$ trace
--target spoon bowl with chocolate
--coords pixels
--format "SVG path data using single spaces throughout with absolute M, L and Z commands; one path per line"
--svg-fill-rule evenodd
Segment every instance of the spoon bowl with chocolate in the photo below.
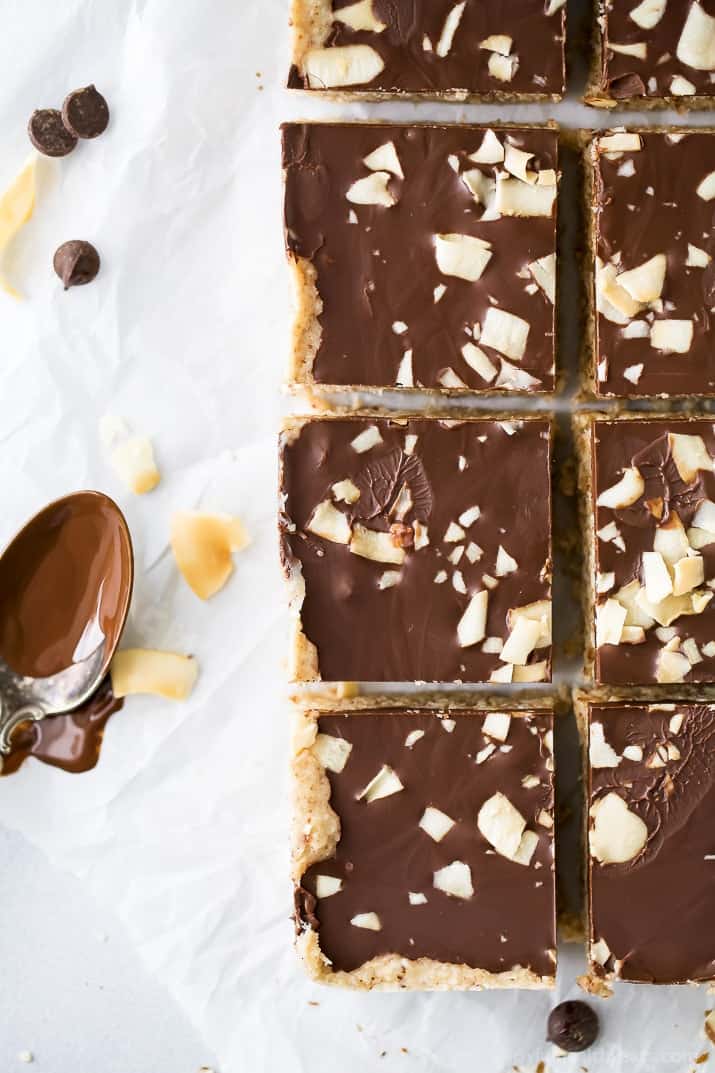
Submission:
M 123 631 L 133 588 L 133 551 L 127 523 L 117 505 L 105 494 L 84 490 L 55 501 L 36 514 L 14 538 L 0 557 L 0 757 L 11 752 L 13 734 L 21 724 L 36 723 L 48 716 L 70 712 L 88 700 L 101 685 Z

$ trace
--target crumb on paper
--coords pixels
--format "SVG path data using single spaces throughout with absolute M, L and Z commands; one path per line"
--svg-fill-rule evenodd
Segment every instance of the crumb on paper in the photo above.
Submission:
M 147 436 L 133 435 L 123 419 L 111 414 L 104 414 L 99 423 L 99 436 L 117 476 L 128 489 L 139 496 L 153 490 L 160 482 L 161 476 L 155 461 L 152 442 Z
M 28 1050 L 24 1050 L 18 1053 L 18 1057 L 19 1061 L 28 1064 L 32 1063 L 34 1060 L 34 1056 L 32 1052 Z

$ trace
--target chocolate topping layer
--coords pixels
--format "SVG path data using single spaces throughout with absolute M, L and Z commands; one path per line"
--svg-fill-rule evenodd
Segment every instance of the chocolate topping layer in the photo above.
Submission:
M 597 577 L 613 574 L 612 583 L 597 596 L 601 608 L 610 599 L 630 608 L 625 626 L 644 627 L 641 643 L 602 643 L 597 647 L 596 676 L 600 684 L 647 684 L 659 681 L 712 682 L 715 678 L 715 607 L 709 582 L 715 579 L 715 535 L 693 524 L 697 510 L 707 500 L 715 501 L 715 475 L 712 468 L 715 455 L 715 434 L 712 423 L 704 420 L 643 420 L 595 421 L 592 427 L 593 489 L 595 498 L 618 483 L 625 470 L 635 466 L 643 482 L 643 491 L 630 505 L 618 508 L 594 506 Z M 675 585 L 674 570 L 676 559 L 703 556 L 703 578 L 695 587 L 659 606 L 645 606 L 637 594 L 645 579 L 642 555 L 665 547 Z M 702 461 L 710 467 L 682 477 L 674 458 L 672 435 L 700 438 L 705 451 Z M 663 677 L 662 663 L 667 644 L 683 658 L 676 661 L 675 677 Z M 677 542 L 673 553 L 662 542 L 670 533 Z M 702 602 L 702 610 L 691 613 Z
M 709 980 L 715 976 L 715 935 L 711 910 L 715 896 L 715 837 L 712 820 L 715 809 L 715 707 L 678 703 L 667 705 L 608 704 L 590 707 L 590 724 L 601 724 L 605 741 L 615 754 L 616 765 L 590 768 L 590 803 L 595 803 L 610 793 L 616 794 L 647 828 L 646 846 L 634 859 L 618 864 L 602 864 L 590 857 L 590 939 L 605 943 L 591 967 L 599 974 L 616 974 L 623 979 L 667 984 Z M 629 746 L 632 756 L 642 751 L 642 760 L 622 755 Z M 608 951 L 604 964 L 598 963 Z
M 379 55 L 384 68 L 367 82 L 356 82 L 348 89 L 410 94 L 441 94 L 456 90 L 475 95 L 561 95 L 565 87 L 564 54 L 565 6 L 548 15 L 546 0 L 490 0 L 489 5 L 477 0 L 467 0 L 449 45 L 444 34 L 446 20 L 460 5 L 454 0 L 373 0 L 372 13 L 383 30 L 354 29 L 339 20 L 340 12 L 353 4 L 355 0 L 332 0 L 333 21 L 324 23 L 325 40 L 313 33 L 315 44 L 322 47 L 367 45 Z M 479 43 L 494 35 L 509 36 L 513 71 L 499 79 L 491 60 L 493 49 L 480 49 Z M 288 82 L 289 88 L 329 88 L 307 78 L 311 65 L 309 55 L 291 69 Z M 310 0 L 298 0 L 293 23 L 310 22 Z M 317 6 L 331 11 L 331 0 Z
M 285 433 L 282 444 L 282 490 L 286 500 L 280 522 L 283 563 L 288 576 L 302 570 L 306 592 L 301 613 L 302 631 L 317 649 L 319 675 L 325 680 L 402 681 L 487 681 L 494 672 L 509 673 L 498 652 L 510 633 L 509 610 L 545 600 L 536 617 L 546 616 L 545 631 L 513 678 L 532 673 L 531 681 L 550 678 L 550 426 L 546 420 L 504 421 L 485 419 L 449 423 L 426 419 L 398 421 L 358 419 L 309 420 L 297 434 Z M 349 545 L 315 535 L 314 511 L 327 500 L 343 518 L 341 538 L 347 541 L 362 527 L 386 535 L 397 520 L 413 529 L 413 543 L 397 537 L 403 563 L 374 560 L 352 552 Z M 492 639 L 459 647 L 458 626 L 474 594 L 487 593 L 485 637 Z M 351 503 L 340 500 L 334 487 L 348 479 L 361 494 Z M 360 454 L 352 441 L 374 428 L 380 441 Z M 388 540 L 386 554 L 399 549 Z
M 319 336 L 317 348 L 298 343 L 293 378 L 331 385 L 363 385 L 517 391 L 551 391 L 554 386 L 555 338 L 554 310 L 556 229 L 556 186 L 540 186 L 540 177 L 553 183 L 558 165 L 557 132 L 542 128 L 488 129 L 474 126 L 397 126 L 382 124 L 289 124 L 283 127 L 283 158 L 285 170 L 285 230 L 288 255 L 297 262 L 303 288 L 308 270 L 316 273 L 317 301 L 304 296 L 302 312 Z M 438 268 L 437 236 L 463 236 L 488 244 L 489 254 L 479 277 L 468 268 L 469 280 Z M 534 156 L 527 163 L 529 182 L 510 176 L 503 163 L 479 163 L 469 158 L 484 145 L 499 156 L 508 144 Z M 527 334 L 521 347 L 484 330 L 493 306 L 520 319 L 509 323 Z M 365 183 L 382 174 L 391 204 L 363 204 L 349 198 L 365 197 Z M 403 177 L 375 167 L 396 167 L 395 162 L 365 164 L 373 152 L 391 143 Z M 518 211 L 544 211 L 546 215 L 512 216 L 496 188 L 508 198 L 528 199 L 531 206 Z M 548 295 L 529 266 L 547 257 Z
M 98 762 L 106 724 L 112 714 L 122 708 L 123 700 L 113 695 L 108 677 L 96 694 L 78 709 L 68 714 L 48 717 L 40 722 L 20 725 L 13 735 L 11 753 L 0 761 L 0 775 L 6 776 L 18 770 L 27 758 L 31 756 L 42 762 L 62 769 L 71 773 L 81 773 L 94 767 Z
M 338 877 L 343 883 L 339 892 L 312 902 L 303 895 L 299 905 L 307 904 L 318 922 L 320 947 L 335 969 L 348 971 L 381 954 L 396 954 L 411 959 L 426 958 L 499 972 L 519 965 L 547 977 L 555 972 L 553 828 L 547 825 L 553 816 L 552 759 L 548 736 L 553 721 L 551 714 L 513 714 L 503 743 L 483 731 L 485 712 L 446 711 L 443 718 L 431 711 L 383 711 L 321 715 L 318 733 L 341 738 L 353 746 L 341 773 L 330 772 L 330 805 L 340 819 L 340 838 L 333 858 L 310 867 L 303 879 L 303 890 L 315 896 L 317 875 Z M 484 803 L 497 793 L 504 795 L 539 839 L 528 864 L 519 864 L 495 851 L 477 826 L 477 817 Z M 474 893 L 468 899 L 448 894 L 434 886 L 434 873 L 458 860 L 469 868 Z M 360 794 L 385 764 L 403 783 L 399 792 L 369 802 Z M 427 807 L 438 809 L 455 823 L 438 842 L 418 825 Z M 363 913 L 377 913 L 379 932 L 350 923 Z M 475 760 L 489 745 L 495 748 L 480 761 Z M 299 926 L 311 922 L 300 908 Z M 408 894 L 423 896 L 412 905 Z
M 75 147 L 77 143 L 77 137 L 64 126 L 61 113 L 55 109 L 42 109 L 33 112 L 28 123 L 28 135 L 34 147 L 44 155 L 52 157 L 62 157 L 68 155 Z
M 715 239 L 713 235 L 713 204 L 710 193 L 700 185 L 715 172 L 715 133 L 639 133 L 640 150 L 621 152 L 612 159 L 598 150 L 599 140 L 594 141 L 596 177 L 594 201 L 597 229 L 597 255 L 606 268 L 602 278 L 635 269 L 656 257 L 665 258 L 665 276 L 661 293 L 651 302 L 638 302 L 625 312 L 616 308 L 599 285 L 596 348 L 600 365 L 596 392 L 602 396 L 699 395 L 715 393 L 715 332 L 711 310 L 715 307 Z M 660 321 L 689 321 L 685 331 L 693 336 L 677 348 L 657 349 L 651 331 Z
M 105 131 L 109 122 L 109 108 L 106 100 L 96 89 L 93 84 L 70 93 L 63 102 L 62 119 L 64 124 L 76 137 L 89 139 L 97 137 Z
M 49 505 L 29 522 L 0 557 L 0 657 L 18 674 L 36 677 L 51 676 L 89 657 L 100 644 L 108 652 L 114 648 L 122 628 L 131 593 L 132 553 L 126 526 L 116 505 L 103 494 L 85 491 Z
M 715 17 L 715 0 L 669 0 L 654 26 L 641 26 L 630 15 L 638 6 L 636 0 L 599 0 L 602 20 L 602 55 L 601 88 L 605 95 L 620 99 L 642 96 L 653 98 L 680 96 L 685 107 L 690 95 L 712 96 L 715 92 L 710 70 L 696 68 L 679 57 L 683 55 L 680 43 L 691 6 L 698 6 L 706 16 Z M 643 56 L 617 51 L 622 46 L 646 52 Z M 685 80 L 689 85 L 679 84 L 678 80 Z M 698 38 L 703 36 L 699 26 Z
M 85 285 L 95 279 L 100 269 L 100 258 L 95 246 L 84 240 L 71 240 L 61 245 L 54 254 L 53 263 L 54 270 L 63 283 L 65 291 L 74 286 Z

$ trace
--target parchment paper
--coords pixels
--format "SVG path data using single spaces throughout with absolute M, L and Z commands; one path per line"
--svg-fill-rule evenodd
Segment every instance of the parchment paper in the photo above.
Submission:
M 597 125 L 607 120 L 569 101 L 556 109 L 329 105 L 292 96 L 281 88 L 288 66 L 287 0 L 4 0 L 0 54 L 0 184 L 6 185 L 28 155 L 25 121 L 35 107 L 58 106 L 67 91 L 94 80 L 111 103 L 109 132 L 60 161 L 40 160 L 37 212 L 12 249 L 6 270 L 27 300 L 18 304 L 0 294 L 0 545 L 44 502 L 77 488 L 97 487 L 116 497 L 129 518 L 137 553 L 137 587 L 125 642 L 195 652 L 201 664 L 200 684 L 187 704 L 133 698 L 110 722 L 99 767 L 78 778 L 29 761 L 19 774 L 0 782 L 0 820 L 18 830 L 119 914 L 150 969 L 167 985 L 220 1058 L 223 1073 L 254 1071 L 341 1073 L 406 1070 L 422 1073 L 464 1069 L 494 1073 L 546 1063 L 547 1069 L 663 1073 L 688 1069 L 706 1046 L 699 1032 L 708 996 L 694 989 L 620 987 L 613 1001 L 597 1003 L 604 1026 L 601 1042 L 584 1056 L 559 1057 L 544 1040 L 546 1014 L 554 1001 L 576 993 L 575 977 L 584 967 L 579 949 L 562 950 L 558 993 L 359 995 L 320 988 L 307 982 L 293 953 L 289 918 L 287 780 L 288 728 L 283 665 L 287 621 L 275 539 L 276 432 L 284 403 L 279 392 L 288 339 L 290 294 L 282 247 L 278 123 L 291 117 L 349 117 L 541 120 L 553 115 L 570 124 Z M 170 512 L 202 506 L 236 512 L 254 538 L 226 589 L 206 605 L 196 599 L 176 573 L 167 544 Z M 105 412 L 122 415 L 137 431 L 152 435 L 164 480 L 151 495 L 138 499 L 123 491 L 102 455 L 96 426 Z M 57 244 L 80 236 L 94 242 L 102 254 L 102 275 L 90 286 L 64 294 L 50 267 Z

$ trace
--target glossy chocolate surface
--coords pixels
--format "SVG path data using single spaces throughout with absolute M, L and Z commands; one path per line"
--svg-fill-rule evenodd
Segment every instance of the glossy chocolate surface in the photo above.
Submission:
M 715 239 L 713 231 L 713 202 L 698 195 L 698 187 L 715 169 L 715 133 L 640 133 L 641 150 L 620 153 L 612 159 L 602 153 L 596 159 L 595 207 L 597 226 L 597 254 L 603 263 L 615 265 L 619 274 L 638 267 L 660 254 L 666 257 L 666 273 L 660 301 L 643 307 L 631 318 L 602 305 L 597 319 L 596 360 L 603 365 L 597 380 L 597 392 L 602 396 L 702 395 L 715 393 L 715 331 L 712 310 L 715 306 Z M 651 344 L 651 324 L 672 319 L 692 321 L 692 341 L 686 353 L 657 350 Z M 700 263 L 693 265 L 693 246 L 698 252 L 695 257 Z
M 310 376 L 316 383 L 338 385 L 454 387 L 476 391 L 494 390 L 549 391 L 554 387 L 555 337 L 554 304 L 536 283 L 527 265 L 556 253 L 556 202 L 550 203 L 550 216 L 498 216 L 475 199 L 462 176 L 471 171 L 493 186 L 497 172 L 505 175 L 502 164 L 477 164 L 468 157 L 481 148 L 487 128 L 461 125 L 287 124 L 283 131 L 283 156 L 286 173 L 285 204 L 286 245 L 290 257 L 307 259 L 317 272 L 316 287 L 323 306 L 318 318 L 321 338 Z M 435 236 L 456 234 L 476 237 L 492 244 L 492 255 L 480 278 L 473 282 L 440 272 L 436 258 Z M 352 184 L 372 175 L 363 158 L 392 141 L 405 178 L 390 176 L 387 189 L 397 202 L 391 206 L 353 204 L 345 197 Z M 485 317 L 493 305 L 522 319 L 529 326 L 524 355 L 516 360 L 479 340 Z M 495 129 L 498 138 L 534 155 L 528 165 L 534 172 L 558 170 L 557 134 L 549 129 Z M 494 368 L 488 379 L 464 360 L 463 347 L 476 342 Z M 407 353 L 411 353 L 411 376 L 406 379 L 400 368 Z
M 715 500 L 715 475 L 712 470 L 699 470 L 693 481 L 683 480 L 673 459 L 669 433 L 701 437 L 710 458 L 715 460 L 715 432 L 712 422 L 701 420 L 595 421 L 592 430 L 593 483 L 595 498 L 618 482 L 626 468 L 637 466 L 644 482 L 644 492 L 632 505 L 619 509 L 596 505 L 594 512 L 597 575 L 614 574 L 613 586 L 598 596 L 599 604 L 618 596 L 619 590 L 633 582 L 643 583 L 642 554 L 653 551 L 656 531 L 660 525 L 677 525 L 678 518 L 687 534 L 699 505 L 705 500 Z M 680 615 L 666 626 L 652 619 L 642 643 L 601 644 L 597 649 L 597 682 L 612 684 L 648 684 L 657 682 L 658 662 L 667 643 L 673 644 L 675 636 L 684 644 L 690 637 L 697 646 L 699 660 L 689 667 L 683 679 L 687 682 L 713 682 L 715 678 L 715 640 L 715 605 L 708 582 L 715 579 L 715 538 L 713 534 L 713 541 L 696 551 L 703 558 L 704 582 L 693 591 L 704 594 L 706 605 L 701 613 Z M 597 536 L 597 532 L 615 523 L 618 533 L 615 540 Z M 667 630 L 659 636 L 657 630 Z
M 562 95 L 565 86 L 564 62 L 565 7 L 547 16 L 547 0 L 490 0 L 489 5 L 477 0 L 467 0 L 447 54 L 439 56 L 438 49 L 447 18 L 458 5 L 454 0 L 373 0 L 372 11 L 384 28 L 381 32 L 353 29 L 336 18 L 322 47 L 368 45 L 378 53 L 384 64 L 383 70 L 369 82 L 356 84 L 346 89 L 405 93 L 446 93 L 452 90 L 464 90 L 471 94 L 487 96 L 491 94 Z M 490 72 L 489 63 L 493 51 L 479 48 L 479 43 L 494 34 L 512 38 L 510 54 L 519 60 L 511 80 L 503 81 Z M 292 67 L 288 83 L 290 88 L 309 88 L 308 81 L 297 68 Z M 355 0 L 333 0 L 333 11 L 338 13 Z M 303 0 L 305 8 L 309 8 L 309 0 Z
M 483 651 L 482 643 L 460 648 L 456 627 L 473 594 L 488 588 L 487 637 L 507 639 L 509 610 L 550 598 L 551 547 L 550 534 L 550 426 L 546 420 L 502 422 L 490 419 L 451 423 L 412 418 L 401 424 L 384 419 L 313 420 L 304 425 L 294 442 L 285 436 L 282 448 L 282 487 L 286 505 L 280 521 L 283 561 L 288 574 L 301 567 L 306 589 L 301 618 L 305 635 L 317 647 L 320 676 L 325 680 L 399 681 L 486 681 L 503 666 L 497 651 Z M 401 521 L 412 528 L 426 526 L 429 544 L 407 546 L 401 567 L 364 558 L 351 552 L 348 546 L 313 535 L 307 528 L 317 505 L 333 496 L 332 485 L 347 478 L 362 492 L 356 504 L 334 503 L 351 524 L 386 533 L 395 522 L 400 491 L 407 485 L 413 503 Z M 378 428 L 381 442 L 360 455 L 351 444 L 359 434 L 372 427 Z M 550 675 L 550 647 L 539 647 L 528 656 L 528 664 L 541 664 L 546 681 Z M 497 578 L 497 554 L 500 546 L 514 559 L 515 567 Z M 400 570 L 399 583 L 381 589 L 383 574 Z M 476 505 L 480 517 L 460 527 L 459 517 Z M 461 529 L 444 541 L 451 522 Z
M 604 941 L 609 953 L 603 966 L 591 957 L 596 974 L 615 974 L 625 980 L 665 983 L 711 980 L 715 975 L 715 934 L 711 912 L 715 895 L 715 837 L 712 818 L 715 813 L 715 707 L 680 703 L 668 705 L 611 704 L 590 706 L 590 720 L 603 726 L 603 737 L 619 759 L 616 766 L 590 768 L 590 803 L 615 792 L 647 827 L 647 841 L 641 853 L 629 862 L 604 865 L 590 858 L 590 942 Z M 622 754 L 629 747 L 642 750 L 642 760 L 629 759 Z
M 678 59 L 678 48 L 692 0 L 668 0 L 658 21 L 650 28 L 640 26 L 630 15 L 638 6 L 638 0 L 599 0 L 603 18 L 602 29 L 603 52 L 601 78 L 601 88 L 606 95 L 616 99 L 640 98 L 660 98 L 679 95 L 672 87 L 674 77 L 686 80 L 692 88 L 684 95 L 680 94 L 680 102 L 687 107 L 689 95 L 711 96 L 715 95 L 715 87 L 709 70 L 699 70 Z M 699 6 L 706 15 L 715 16 L 715 0 L 698 0 Z M 634 55 L 614 50 L 613 45 L 639 49 L 645 46 L 645 56 Z
M 553 976 L 555 947 L 553 829 L 539 821 L 553 817 L 552 760 L 548 734 L 552 726 L 551 714 L 513 714 L 504 743 L 482 732 L 486 712 L 445 712 L 445 721 L 432 711 L 391 711 L 324 715 L 319 718 L 319 732 L 345 739 L 353 746 L 342 773 L 330 773 L 330 805 L 340 819 L 341 835 L 334 858 L 310 867 L 303 880 L 303 888 L 314 895 L 317 874 L 340 877 L 343 889 L 312 904 L 322 952 L 332 961 L 334 969 L 348 971 L 381 954 L 397 954 L 409 959 L 426 958 L 499 972 L 520 965 L 539 975 Z M 521 865 L 495 852 L 477 827 L 476 818 L 483 803 L 498 791 L 507 797 L 539 839 L 529 864 Z M 455 897 L 434 888 L 434 872 L 458 860 L 469 866 L 474 892 L 470 899 Z M 392 768 L 404 786 L 401 791 L 370 803 L 358 797 L 383 764 Z M 440 810 L 455 823 L 441 841 L 435 841 L 418 825 L 427 805 Z M 382 928 L 373 932 L 350 924 L 356 914 L 376 912 Z M 496 748 L 478 764 L 475 757 L 490 744 Z M 410 904 L 409 893 L 424 895 L 424 904 Z M 405 739 L 419 731 L 423 734 L 409 747 Z M 534 786 L 522 785 L 527 774 L 536 777 Z
M 49 505 L 22 530 L 0 557 L 0 656 L 16 674 L 40 678 L 50 676 L 88 658 L 101 645 L 111 655 L 122 629 L 131 594 L 132 552 L 126 524 L 115 503 L 97 492 L 82 492 Z

